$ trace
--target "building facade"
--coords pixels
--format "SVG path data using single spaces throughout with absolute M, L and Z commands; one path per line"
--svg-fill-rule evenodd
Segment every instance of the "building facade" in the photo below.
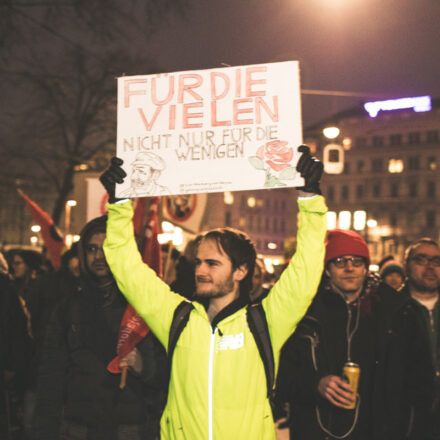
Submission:
M 439 204 L 440 196 L 440 99 L 433 100 L 430 111 L 416 112 L 412 108 L 381 111 L 373 118 L 362 107 L 341 113 L 306 130 L 304 134 L 305 142 L 311 144 L 318 157 L 323 158 L 327 155 L 327 165 L 344 164 L 340 174 L 325 174 L 322 186 L 330 211 L 329 226 L 354 229 L 363 235 L 369 246 L 373 262 L 379 262 L 382 257 L 389 254 L 402 258 L 404 250 L 413 240 L 426 236 L 439 240 L 440 208 Z M 324 136 L 323 129 L 330 126 L 339 128 L 339 135 L 331 141 Z M 341 153 L 331 150 L 330 144 L 340 146 Z

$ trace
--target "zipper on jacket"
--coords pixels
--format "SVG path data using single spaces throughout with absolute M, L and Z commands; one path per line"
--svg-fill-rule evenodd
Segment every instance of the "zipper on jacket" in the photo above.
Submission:
M 209 359 L 208 382 L 208 421 L 209 437 L 208 435 L 209 440 L 213 440 L 213 369 L 214 357 L 215 341 L 215 337 L 218 329 L 216 326 L 211 334 L 210 343 Z

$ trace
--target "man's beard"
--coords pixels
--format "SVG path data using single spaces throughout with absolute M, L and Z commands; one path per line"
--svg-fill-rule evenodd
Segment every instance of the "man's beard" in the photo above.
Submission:
M 208 299 L 220 298 L 227 295 L 232 291 L 234 287 L 234 283 L 232 279 L 232 274 L 229 278 L 224 281 L 219 283 L 213 283 L 211 290 L 207 291 L 199 291 L 198 283 L 196 278 L 196 297 L 203 298 L 210 298 Z
M 438 291 L 439 291 L 439 285 L 435 286 L 426 285 L 424 282 L 420 281 L 421 282 L 414 280 L 408 280 L 408 283 L 410 287 L 411 287 L 418 292 L 422 294 L 425 293 L 434 293 Z

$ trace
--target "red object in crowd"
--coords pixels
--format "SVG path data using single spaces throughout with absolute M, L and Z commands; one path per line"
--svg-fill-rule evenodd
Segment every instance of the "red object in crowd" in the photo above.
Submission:
M 41 229 L 40 231 L 44 244 L 47 249 L 48 255 L 54 269 L 57 270 L 61 267 L 61 255 L 65 247 L 65 243 L 64 238 L 50 216 L 44 211 L 21 190 L 19 188 L 17 191 L 26 202 L 31 212 L 35 222 L 39 225 Z
M 144 224 L 145 212 L 146 198 L 138 199 L 133 218 L 133 224 L 136 235 L 141 242 L 141 252 L 143 260 L 146 263 L 161 277 L 161 249 L 157 238 L 159 230 L 158 211 L 160 198 L 156 197 L 150 200 L 149 208 L 146 214 L 146 221 Z M 122 369 L 119 366 L 120 360 L 128 354 L 149 332 L 149 328 L 140 316 L 136 312 L 131 305 L 128 305 L 125 312 L 120 326 L 117 347 L 117 355 L 109 364 L 107 368 L 111 373 L 121 373 Z

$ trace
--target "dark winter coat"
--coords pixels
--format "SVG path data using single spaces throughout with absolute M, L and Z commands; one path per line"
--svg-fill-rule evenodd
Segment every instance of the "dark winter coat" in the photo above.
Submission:
M 360 364 L 361 372 L 359 388 L 360 400 L 360 411 L 353 432 L 346 438 L 360 440 L 402 440 L 408 438 L 419 440 L 422 436 L 432 400 L 433 376 L 426 330 L 412 302 L 384 284 L 379 284 L 375 278 L 369 277 L 360 298 L 358 327 L 353 336 L 351 348 L 352 361 Z M 330 375 L 342 376 L 343 365 L 347 360 L 347 322 L 349 321 L 350 332 L 354 330 L 357 311 L 357 302 L 349 306 L 344 299 L 324 282 L 318 292 L 307 314 L 285 346 L 281 357 L 277 389 L 277 400 L 290 402 L 291 440 L 315 440 L 335 438 L 320 427 L 317 415 L 321 418 L 321 425 L 333 434 L 340 436 L 349 431 L 355 420 L 356 411 L 337 408 L 319 394 L 317 390 L 320 378 Z
M 87 427 L 87 437 L 96 440 L 112 440 L 125 438 L 117 435 L 118 431 L 127 425 L 136 426 L 145 433 L 138 438 L 153 439 L 157 428 L 163 401 L 167 375 L 167 362 L 165 353 L 159 343 L 150 332 L 137 346 L 143 361 L 143 371 L 140 377 L 131 373 L 127 374 L 127 385 L 122 391 L 119 386 L 121 376 L 109 373 L 106 366 L 115 357 L 119 328 L 127 303 L 117 288 L 108 296 L 108 288 L 104 293 L 89 274 L 82 269 L 80 286 L 76 292 L 65 297 L 56 305 L 46 332 L 46 337 L 39 370 L 36 406 L 34 420 L 34 438 L 38 440 L 59 440 L 63 417 L 67 424 Z

